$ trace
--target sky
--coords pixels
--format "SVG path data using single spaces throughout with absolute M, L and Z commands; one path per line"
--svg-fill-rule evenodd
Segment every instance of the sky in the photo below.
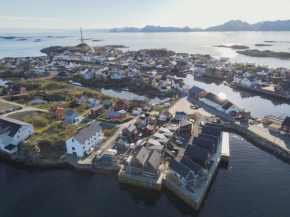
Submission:
M 164 26 L 185 27 L 183 26 L 206 28 L 212 26 L 222 24 L 230 20 L 241 20 L 250 23 L 254 23 L 264 21 L 285 20 L 290 19 L 289 11 L 290 5 L 290 0 L 77 0 L 0 0 L 0 28 L 19 29 L 75 29 L 81 27 L 85 29 L 101 29 L 126 27 L 143 27 L 146 25 L 157 25 Z

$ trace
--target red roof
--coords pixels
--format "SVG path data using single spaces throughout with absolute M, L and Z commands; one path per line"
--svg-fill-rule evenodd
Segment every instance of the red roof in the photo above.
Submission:
M 54 107 L 56 108 L 52 108 L 48 111 L 55 113 L 59 113 L 64 111 L 64 108 L 60 107 Z

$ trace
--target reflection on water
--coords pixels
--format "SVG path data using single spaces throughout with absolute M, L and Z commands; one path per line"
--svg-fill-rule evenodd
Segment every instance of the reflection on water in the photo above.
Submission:
M 223 92 L 222 92 L 218 94 L 219 97 L 223 99 L 226 99 L 227 97 L 225 93 Z
M 182 78 L 187 85 L 192 86 L 194 85 L 204 89 L 209 92 L 211 92 L 215 94 L 224 93 L 227 99 L 236 104 L 248 110 L 250 110 L 253 116 L 257 116 L 261 118 L 268 114 L 279 116 L 283 114 L 290 116 L 290 105 L 279 100 L 271 100 L 249 93 L 242 91 L 233 90 L 231 87 L 223 85 L 222 81 L 210 78 L 203 78 L 205 77 L 200 78 L 194 77 L 189 73 L 186 78 Z
M 131 100 L 135 99 L 139 100 L 143 100 L 147 99 L 147 97 L 140 95 L 138 95 L 128 91 L 117 91 L 110 89 L 111 90 L 107 90 L 103 88 L 102 87 L 101 92 L 104 94 L 109 95 L 109 96 L 118 98 L 122 99 Z M 149 100 L 150 103 L 153 104 L 158 104 L 166 102 L 170 100 L 170 98 L 160 99 L 157 97 L 154 98 Z

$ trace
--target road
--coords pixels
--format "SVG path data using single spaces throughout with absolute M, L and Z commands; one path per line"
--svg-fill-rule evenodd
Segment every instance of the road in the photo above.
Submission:
M 118 126 L 118 129 L 114 135 L 105 142 L 101 144 L 100 149 L 106 150 L 113 147 L 114 144 L 115 146 L 116 140 L 117 138 L 119 133 L 122 132 L 123 129 L 127 127 L 131 124 L 135 123 L 135 122 L 137 118 L 136 116 L 135 118 L 130 121 L 120 125 L 116 126 L 117 128 Z

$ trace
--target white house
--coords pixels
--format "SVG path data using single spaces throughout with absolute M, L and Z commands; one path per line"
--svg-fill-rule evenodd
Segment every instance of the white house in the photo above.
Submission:
M 111 71 L 110 75 L 111 79 L 119 80 L 122 79 L 122 70 L 118 69 L 115 69 Z
M 185 112 L 181 111 L 176 111 L 175 114 L 174 119 L 178 121 L 185 120 L 187 120 L 187 114 Z
M 251 76 L 249 77 L 244 77 L 240 82 L 242 85 L 250 87 L 261 83 L 262 80 L 260 80 L 262 79 L 256 76 Z
M 248 70 L 247 72 L 243 73 L 243 77 L 251 77 L 252 76 L 250 72 L 249 74 Z
M 102 128 L 95 122 L 93 122 L 85 128 L 83 129 L 73 136 L 66 140 L 66 143 L 67 153 L 75 155 L 79 157 L 82 157 L 87 154 L 90 154 L 92 149 L 101 143 L 102 139 Z
M 132 109 L 132 114 L 136 116 L 137 116 L 143 113 L 143 112 L 142 108 L 136 108 L 138 107 Z
M 33 129 L 33 125 L 28 123 L 5 117 L 1 117 L 0 120 L 0 150 L 4 151 L 11 154 L 16 152 L 17 150 L 17 145 L 22 141 L 26 139 L 34 132 Z
M 270 73 L 270 70 L 267 68 L 258 68 L 257 71 L 257 75 L 266 76 Z

